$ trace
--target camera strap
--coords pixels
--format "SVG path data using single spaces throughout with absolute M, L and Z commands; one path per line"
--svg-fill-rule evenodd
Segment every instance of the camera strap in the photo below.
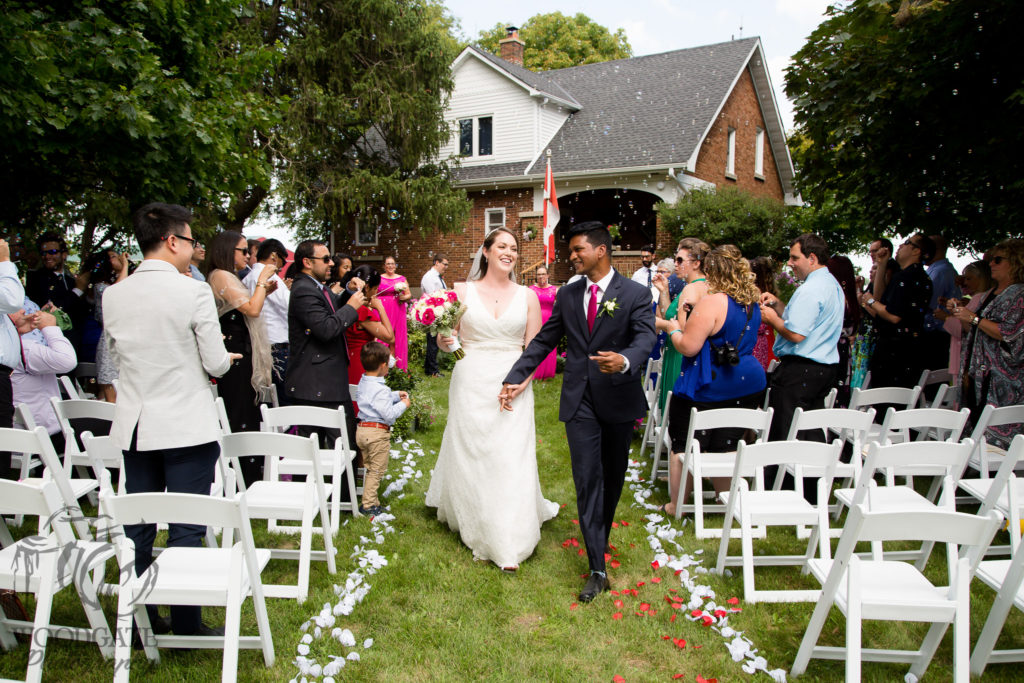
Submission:
M 747 323 L 741 331 L 736 343 L 737 350 L 744 337 L 745 333 L 749 327 L 749 324 L 752 318 L 753 306 L 752 304 L 744 306 L 747 316 L 746 321 Z

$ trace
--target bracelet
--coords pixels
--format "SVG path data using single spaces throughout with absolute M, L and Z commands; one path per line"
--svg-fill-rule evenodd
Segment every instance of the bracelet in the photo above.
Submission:
M 677 333 L 682 333 L 682 330 L 678 328 L 676 328 L 669 333 L 669 337 Z
M 266 289 L 269 287 L 269 283 L 266 281 L 262 282 L 258 282 L 257 285 L 258 286 L 263 288 Z

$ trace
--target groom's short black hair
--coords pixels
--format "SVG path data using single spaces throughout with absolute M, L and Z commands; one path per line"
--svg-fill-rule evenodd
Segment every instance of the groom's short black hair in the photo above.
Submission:
M 611 236 L 606 226 L 601 221 L 585 221 L 569 227 L 566 237 L 570 240 L 577 235 L 584 235 L 591 246 L 596 247 L 603 245 L 611 253 L 612 241 Z

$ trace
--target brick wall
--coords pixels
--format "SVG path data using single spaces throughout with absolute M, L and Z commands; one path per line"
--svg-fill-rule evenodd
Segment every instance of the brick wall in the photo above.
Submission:
M 745 69 L 704 141 L 697 159 L 694 176 L 720 187 L 737 187 L 752 194 L 783 200 L 784 195 L 776 168 L 774 156 L 766 134 L 764 148 L 764 181 L 754 177 L 755 138 L 757 128 L 766 129 L 749 69 Z M 730 127 L 736 130 L 735 157 L 735 179 L 728 178 L 725 173 L 728 147 L 728 131 Z

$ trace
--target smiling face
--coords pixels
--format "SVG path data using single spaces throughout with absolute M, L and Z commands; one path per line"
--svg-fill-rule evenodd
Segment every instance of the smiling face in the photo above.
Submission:
M 48 270 L 58 271 L 62 269 L 67 253 L 61 250 L 61 245 L 56 240 L 42 243 L 42 260 L 44 268 Z
M 328 249 L 326 245 L 319 244 L 314 246 L 313 258 L 303 258 L 303 266 L 309 270 L 309 274 L 315 279 L 321 283 L 326 281 L 333 262 L 330 258 Z
M 493 269 L 506 275 L 512 271 L 518 259 L 518 249 L 516 241 L 512 235 L 502 231 L 496 234 L 490 247 L 485 250 L 489 272 Z
M 543 267 L 541 267 L 536 270 L 536 283 L 538 287 L 547 287 L 549 282 L 549 275 L 547 269 Z
M 997 249 L 993 249 L 988 255 L 987 260 L 991 270 L 991 276 L 997 285 L 1002 286 L 1012 283 L 1010 264 L 1009 259 L 1004 251 Z
M 397 266 L 396 262 L 394 258 L 390 256 L 387 256 L 384 262 L 384 268 L 386 273 L 389 277 L 393 277 L 395 274 Z
M 576 274 L 588 276 L 598 268 L 607 251 L 605 246 L 594 247 L 588 240 L 585 234 L 572 235 L 569 243 L 570 255 L 570 262 L 574 267 Z

